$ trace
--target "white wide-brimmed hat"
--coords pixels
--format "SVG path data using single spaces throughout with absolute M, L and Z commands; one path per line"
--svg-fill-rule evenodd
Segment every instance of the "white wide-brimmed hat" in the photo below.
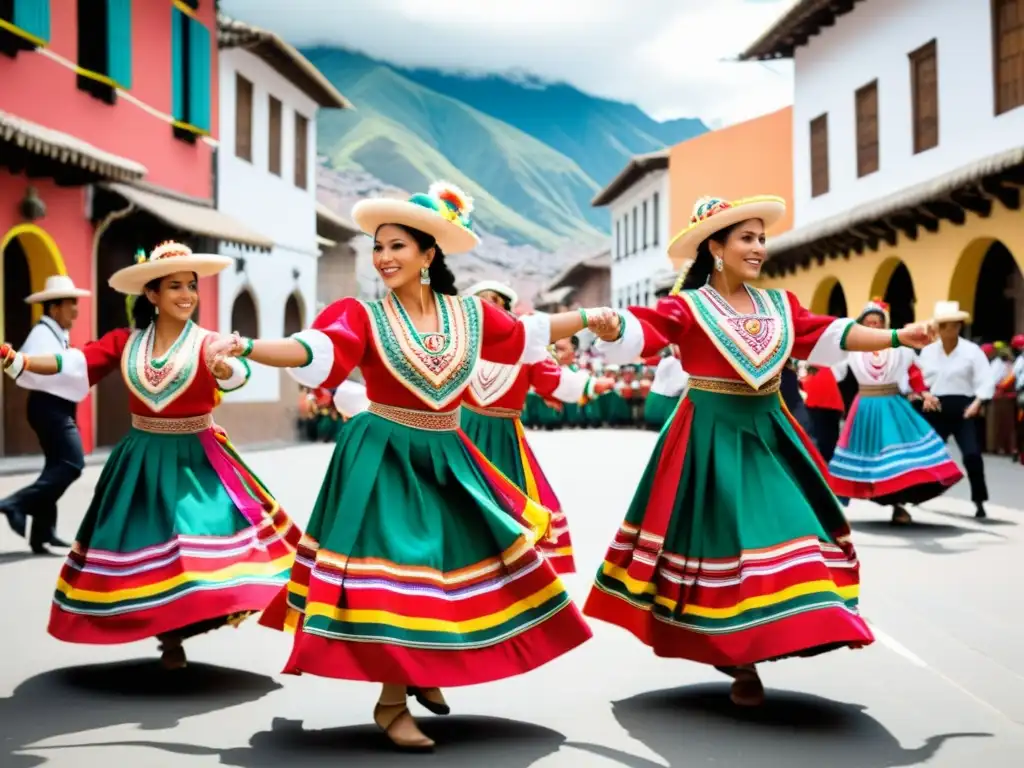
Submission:
M 91 291 L 75 287 L 71 278 L 65 275 L 53 275 L 46 278 L 43 290 L 34 293 L 25 298 L 25 303 L 34 304 L 73 298 L 82 298 L 91 296 Z
M 234 262 L 233 258 L 214 254 L 195 254 L 186 246 L 180 243 L 169 241 L 158 245 L 148 257 L 131 266 L 120 269 L 111 276 L 108 282 L 111 288 L 121 293 L 131 295 L 141 295 L 149 282 L 180 272 L 193 272 L 199 277 L 206 277 L 214 275 L 222 271 Z
M 959 301 L 940 301 L 935 304 L 932 321 L 936 323 L 962 322 L 969 322 L 971 318 L 969 313 L 960 309 Z
M 672 239 L 668 247 L 668 256 L 677 270 L 681 270 L 686 264 L 695 261 L 699 245 L 712 234 L 733 224 L 751 219 L 761 219 L 766 229 L 782 218 L 786 210 L 786 202 L 782 197 L 764 195 L 739 199 L 731 202 L 716 197 L 706 197 L 698 199 L 695 204 L 689 225 Z
M 456 186 L 447 182 L 436 182 L 430 186 L 428 193 L 415 195 L 406 201 L 389 198 L 377 198 L 360 201 L 353 208 L 352 217 L 357 226 L 366 234 L 373 237 L 382 225 L 395 224 L 409 227 L 431 234 L 445 254 L 453 255 L 470 251 L 480 243 L 479 237 L 472 231 L 469 215 L 473 210 L 473 200 Z
M 467 294 L 475 296 L 487 291 L 493 292 L 503 297 L 508 300 L 510 309 L 514 308 L 518 303 L 518 294 L 510 287 L 497 281 L 491 280 L 484 280 L 476 283 L 467 290 Z

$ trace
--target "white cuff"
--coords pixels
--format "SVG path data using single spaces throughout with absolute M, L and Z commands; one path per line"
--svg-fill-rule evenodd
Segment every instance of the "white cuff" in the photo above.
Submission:
M 523 324 L 525 331 L 525 342 L 520 362 L 528 364 L 539 362 L 549 357 L 548 350 L 551 333 L 550 316 L 545 313 L 536 313 L 522 317 L 519 321 Z
M 12 379 L 16 380 L 23 374 L 25 357 L 21 352 L 16 352 L 10 365 L 5 368 L 5 373 Z
M 244 359 L 240 358 L 228 358 L 225 361 L 231 369 L 231 375 L 226 379 L 218 379 L 217 384 L 219 389 L 224 392 L 230 392 L 238 390 L 248 382 L 251 374 L 251 369 L 248 362 Z
M 589 373 L 585 371 L 573 371 L 566 367 L 562 367 L 559 383 L 551 395 L 556 399 L 568 403 L 576 403 L 580 401 L 586 392 L 587 385 L 591 378 Z
M 311 359 L 305 366 L 285 369 L 301 385 L 312 388 L 317 388 L 327 380 L 333 368 L 335 351 L 333 342 L 327 335 L 320 331 L 313 329 L 307 329 L 294 334 L 290 338 L 294 339 L 303 345 L 309 353 Z
M 818 367 L 830 367 L 847 360 L 848 352 L 841 348 L 840 344 L 849 327 L 856 323 L 855 319 L 844 318 L 834 320 L 824 331 L 812 349 L 806 361 L 810 365 Z
M 366 395 L 366 387 L 354 382 L 344 381 L 336 390 L 333 400 L 335 407 L 344 417 L 349 418 L 368 409 L 369 401 Z
M 614 342 L 607 342 L 599 339 L 596 343 L 597 350 L 603 355 L 607 364 L 617 364 L 621 365 L 631 363 L 643 352 L 644 340 L 643 328 L 639 320 L 630 311 L 622 311 L 621 316 L 625 321 L 625 327 L 622 337 Z

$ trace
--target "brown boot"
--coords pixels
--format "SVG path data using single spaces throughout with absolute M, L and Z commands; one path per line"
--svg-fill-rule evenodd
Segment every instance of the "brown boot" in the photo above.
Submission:
M 374 721 L 386 734 L 394 745 L 401 750 L 422 752 L 434 750 L 435 743 L 422 733 L 407 707 L 404 701 L 397 703 L 389 703 L 379 701 L 374 710 Z
M 764 688 L 757 671 L 754 665 L 718 669 L 733 678 L 734 682 L 731 689 L 730 699 L 735 705 L 743 707 L 757 707 L 763 704 L 765 696 Z
M 161 665 L 167 670 L 175 670 L 187 667 L 187 659 L 180 638 L 169 636 L 160 636 Z

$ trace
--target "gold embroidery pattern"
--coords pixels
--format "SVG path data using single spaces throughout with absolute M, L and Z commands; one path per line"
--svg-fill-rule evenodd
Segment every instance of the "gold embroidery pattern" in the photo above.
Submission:
M 179 418 L 164 418 L 150 417 L 132 414 L 132 427 L 141 431 L 159 434 L 193 434 L 202 432 L 213 427 L 214 423 L 212 414 L 206 414 L 199 416 Z
M 719 394 L 750 396 L 761 396 L 775 394 L 780 390 L 781 382 L 781 374 L 770 379 L 760 388 L 756 390 L 744 381 L 727 379 L 691 377 L 688 382 L 688 388 Z
M 425 411 L 404 408 L 371 402 L 368 408 L 369 412 L 393 422 L 412 428 L 430 431 L 453 431 L 458 429 L 460 425 L 460 408 L 443 412 Z

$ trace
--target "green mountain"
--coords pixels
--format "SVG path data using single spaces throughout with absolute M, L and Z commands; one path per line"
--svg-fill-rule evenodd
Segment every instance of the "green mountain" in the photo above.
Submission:
M 422 70 L 404 71 L 345 49 L 321 47 L 302 51 L 353 103 L 357 109 L 320 111 L 318 150 L 329 166 L 341 170 L 365 170 L 385 182 L 407 190 L 425 190 L 433 180 L 444 179 L 462 186 L 475 200 L 474 220 L 480 228 L 516 244 L 529 244 L 551 251 L 568 241 L 584 245 L 597 244 L 606 237 L 607 212 L 591 208 L 590 200 L 623 166 L 630 155 L 659 148 L 692 135 L 698 128 L 685 121 L 657 123 L 632 106 L 593 98 L 565 86 L 546 86 L 552 91 L 539 101 L 543 88 L 502 78 L 474 79 Z M 552 108 L 572 93 L 572 112 Z M 490 80 L 497 97 L 486 97 L 488 88 L 480 86 Z

